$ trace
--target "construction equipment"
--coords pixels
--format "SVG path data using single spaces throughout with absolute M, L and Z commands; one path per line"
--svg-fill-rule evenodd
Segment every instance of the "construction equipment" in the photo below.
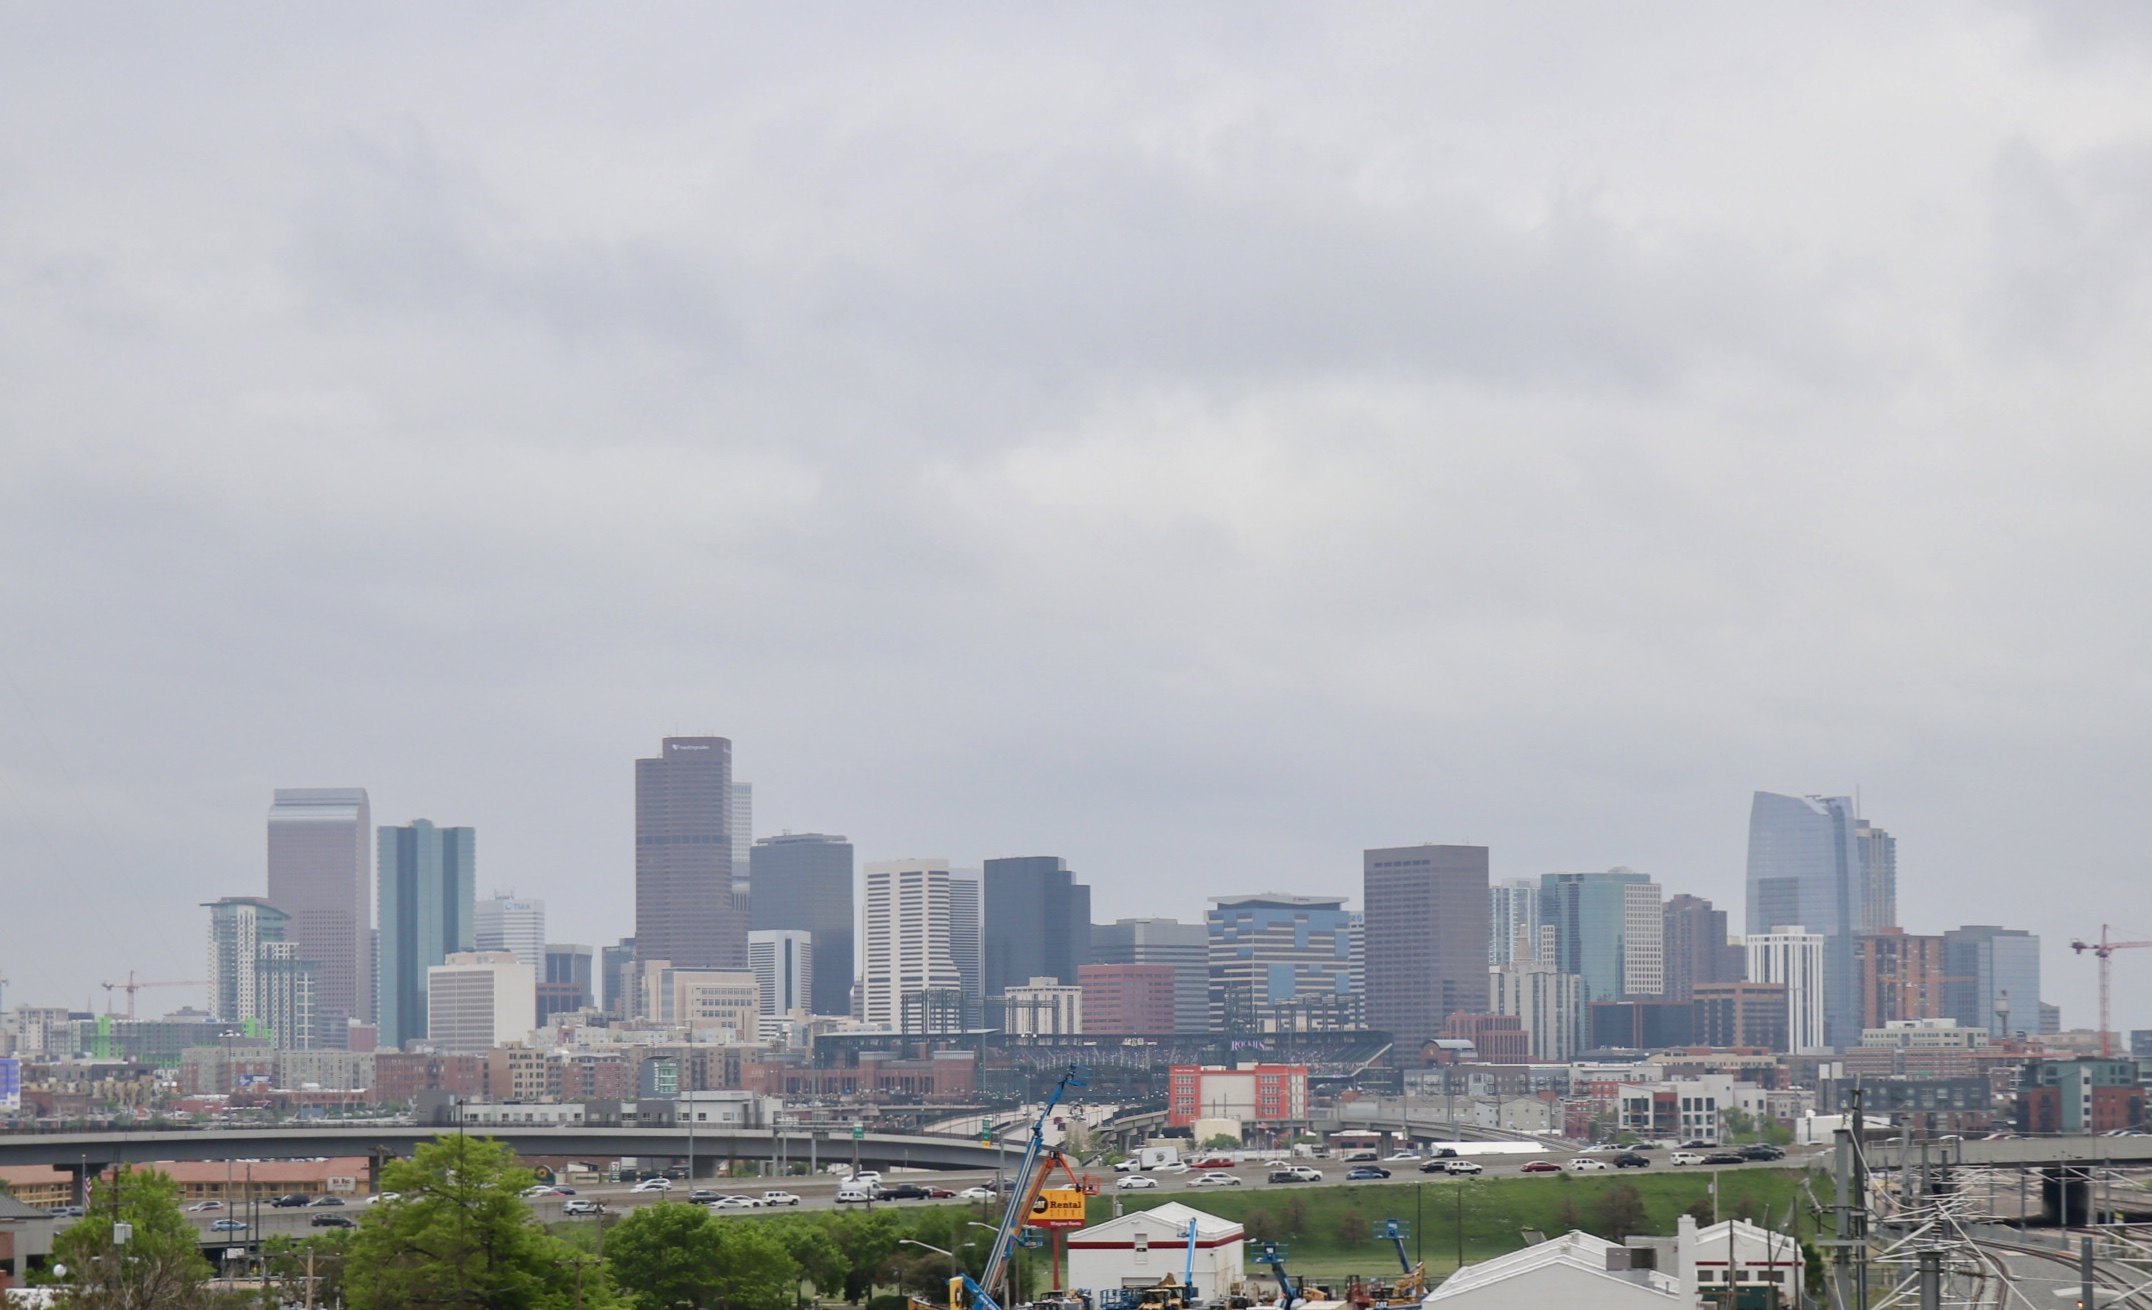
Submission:
M 136 1017 L 136 995 L 138 991 L 147 988 L 158 988 L 178 986 L 208 986 L 205 980 L 150 981 L 138 981 L 134 971 L 130 970 L 125 983 L 104 982 L 100 985 L 108 992 L 107 1014 L 111 1013 L 110 994 L 117 990 L 125 990 L 127 998 L 126 1018 L 131 1020 Z
M 967 1273 L 956 1275 L 972 1299 L 972 1310 L 1003 1310 L 988 1290 L 1002 1281 L 1008 1269 L 1009 1259 L 1055 1166 L 1077 1183 L 1078 1190 L 1089 1190 L 1069 1167 L 1060 1148 L 1045 1143 L 1045 1129 L 1054 1109 L 1069 1088 L 1087 1085 L 1087 1069 L 1071 1064 L 1056 1085 L 1034 1123 L 1027 1146 L 1010 1183 L 1006 1208 L 980 1279 L 974 1282 Z
M 1357 1306 L 1372 1307 L 1417 1307 L 1424 1298 L 1427 1290 L 1424 1264 L 1415 1264 L 1407 1255 L 1406 1243 L 1410 1228 L 1403 1220 L 1385 1219 L 1374 1230 L 1370 1240 L 1392 1243 L 1402 1274 L 1394 1281 L 1355 1282 L 1348 1290 L 1347 1299 Z
M 2102 1059 L 2113 1056 L 2110 1010 L 2111 956 L 2116 950 L 2152 947 L 2152 941 L 2115 941 L 2111 939 L 2109 925 L 2102 924 L 2099 940 L 2092 943 L 2078 938 L 2070 943 L 2072 951 L 2082 954 L 2089 950 L 2097 957 L 2099 964 L 2099 1016 Z
M 1291 1279 L 1284 1267 L 1289 1249 L 1282 1244 L 1266 1242 L 1262 1244 L 1255 1257 L 1257 1263 L 1269 1266 L 1280 1287 L 1280 1298 L 1277 1304 L 1277 1310 L 1292 1310 L 1295 1306 L 1305 1304 L 1306 1298 L 1302 1295 L 1300 1286 Z

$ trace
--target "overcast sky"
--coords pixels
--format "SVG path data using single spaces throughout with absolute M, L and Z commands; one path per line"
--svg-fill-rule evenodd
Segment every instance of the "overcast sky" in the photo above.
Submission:
M 2152 462 L 2152 11 L 2130 5 L 1405 6 L 26 6 L 0 7 L 0 947 L 7 1002 L 85 1004 L 101 979 L 202 977 L 207 899 L 262 891 L 265 815 L 273 786 L 366 786 L 378 821 L 475 825 L 481 884 L 546 898 L 555 940 L 607 941 L 632 929 L 631 761 L 674 731 L 730 735 L 759 829 L 846 832 L 865 858 L 1060 853 L 1092 884 L 1097 915 L 1200 914 L 1207 894 L 1357 890 L 1364 845 L 1485 842 L 1498 878 L 1627 864 L 1740 912 L 1750 792 L 1853 792 L 1900 840 L 1902 919 L 1914 932 L 1996 921 L 2043 934 L 2048 998 L 2091 1025 L 2094 969 L 2065 946 L 2103 923 L 2152 938 L 2144 815 L 2152 712 L 2145 509 Z M 2150 952 L 2118 957 L 2118 1026 L 2152 1024 Z M 201 996 L 145 993 L 147 1013 Z

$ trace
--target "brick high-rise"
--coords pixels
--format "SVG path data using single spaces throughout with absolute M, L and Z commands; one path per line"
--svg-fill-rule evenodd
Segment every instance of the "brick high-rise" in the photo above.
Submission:
M 1365 850 L 1363 857 L 1364 959 L 1366 1010 L 1368 1026 L 1391 1033 L 1397 1051 L 1416 1057 L 1424 1043 L 1441 1034 L 1446 1017 L 1455 1012 L 1483 1013 L 1488 1009 L 1489 865 L 1486 846 L 1426 845 Z
M 731 742 L 723 737 L 670 737 L 663 740 L 659 757 L 636 760 L 636 959 L 669 961 L 676 970 L 746 970 L 749 915 L 733 896 L 734 848 L 732 834 Z

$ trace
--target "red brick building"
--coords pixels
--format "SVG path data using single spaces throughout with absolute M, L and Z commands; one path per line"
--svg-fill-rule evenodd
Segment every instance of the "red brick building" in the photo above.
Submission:
M 1472 1041 L 1480 1061 L 1486 1063 L 1528 1063 L 1530 1059 L 1530 1035 L 1523 1030 L 1520 1016 L 1457 1012 L 1447 1017 L 1442 1036 L 1446 1039 Z
M 1172 1065 L 1169 1076 L 1168 1126 L 1187 1127 L 1200 1118 L 1232 1118 L 1247 1123 L 1281 1123 L 1308 1119 L 1308 1066 L 1247 1063 L 1234 1066 Z
M 1171 964 L 1087 964 L 1078 968 L 1078 982 L 1082 992 L 1083 1027 L 1086 1033 L 1125 1035 L 1172 1033 L 1175 1029 L 1175 968 Z

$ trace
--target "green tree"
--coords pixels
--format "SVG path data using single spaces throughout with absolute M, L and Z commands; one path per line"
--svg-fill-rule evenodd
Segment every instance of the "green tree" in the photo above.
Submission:
M 1714 1205 L 1711 1196 L 1707 1194 L 1698 1197 L 1683 1211 L 1701 1226 L 1715 1222 Z
M 896 1239 L 903 1234 L 898 1216 L 885 1209 L 872 1214 L 830 1215 L 830 1231 L 842 1253 L 845 1265 L 843 1291 L 846 1302 L 860 1305 L 896 1249 Z
M 1209 1138 L 1202 1144 L 1206 1149 L 1225 1150 L 1235 1150 L 1240 1148 L 1242 1144 L 1241 1139 L 1229 1134 L 1219 1133 Z
M 533 1172 L 519 1166 L 506 1143 L 458 1134 L 420 1145 L 412 1160 L 391 1162 L 382 1172 L 383 1189 L 400 1194 L 398 1200 L 371 1208 L 349 1244 L 345 1265 L 345 1304 L 354 1310 L 567 1310 L 576 1305 L 595 1310 L 617 1305 L 601 1266 L 594 1266 L 573 1247 L 538 1228 L 519 1193 L 533 1181 Z
M 800 1276 L 813 1285 L 818 1295 L 842 1293 L 850 1266 L 843 1249 L 827 1225 L 805 1218 L 776 1220 L 768 1224 L 799 1270 Z
M 668 1310 L 676 1306 L 703 1306 L 717 1300 L 719 1240 L 712 1215 L 700 1205 L 661 1203 L 634 1211 L 608 1234 L 606 1257 L 613 1281 L 637 1310 Z
M 180 1186 L 162 1172 L 121 1167 L 110 1177 L 96 1182 L 86 1215 L 55 1238 L 50 1268 L 66 1267 L 60 1280 L 71 1310 L 189 1310 L 214 1303 L 202 1283 L 215 1271 L 201 1254 L 197 1236 L 180 1209 Z M 124 1230 L 125 1242 L 114 1240 Z
M 1636 1187 L 1626 1182 L 1617 1182 L 1608 1187 L 1600 1196 L 1594 1206 L 1595 1232 L 1611 1242 L 1622 1242 L 1630 1235 L 1645 1231 L 1649 1226 L 1649 1218 L 1643 1198 Z

